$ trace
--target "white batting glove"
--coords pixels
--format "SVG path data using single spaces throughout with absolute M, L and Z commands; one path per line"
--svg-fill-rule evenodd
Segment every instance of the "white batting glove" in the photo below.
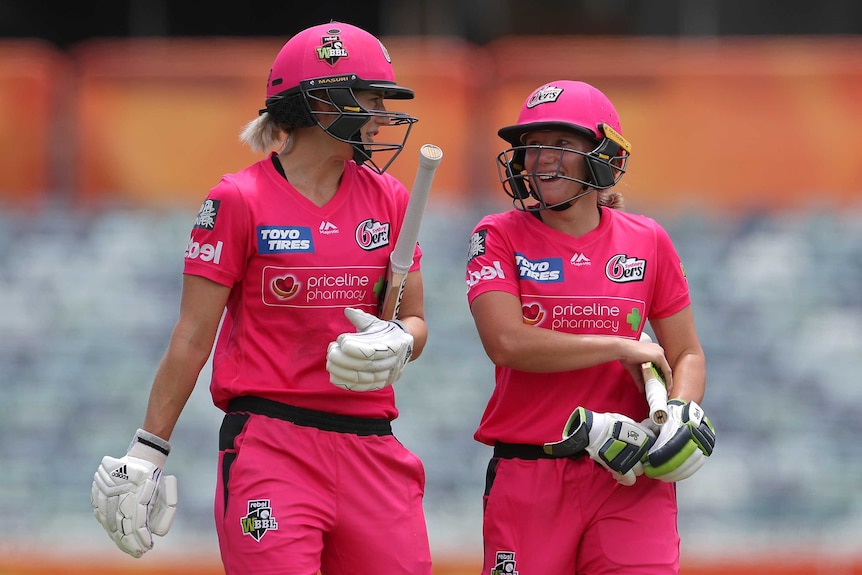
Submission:
M 400 322 L 382 320 L 370 314 L 354 308 L 345 308 L 345 315 L 357 329 L 357 333 L 344 333 L 328 345 L 326 368 L 330 374 L 331 384 L 353 391 L 372 391 L 381 389 L 392 384 L 399 379 L 404 368 L 410 359 L 413 347 L 413 337 Z
M 127 554 L 139 558 L 153 546 L 152 534 L 164 536 L 170 528 L 176 512 L 177 498 L 177 484 L 175 475 L 162 476 L 162 470 L 170 449 L 170 444 L 158 437 L 139 428 L 126 455 L 118 459 L 108 456 L 104 457 L 94 476 L 91 491 L 91 500 L 95 517 L 118 547 Z
M 630 486 L 634 484 L 638 476 L 644 473 L 642 460 L 657 438 L 652 430 L 623 415 L 615 413 L 596 413 L 579 406 L 571 415 L 563 430 L 562 441 L 554 443 L 547 443 L 544 447 L 545 452 L 553 455 L 570 456 L 585 450 L 593 460 L 609 471 L 620 484 Z
M 694 401 L 688 402 L 678 399 L 673 399 L 668 402 L 668 419 L 658 433 L 658 438 L 646 456 L 644 463 L 644 473 L 649 477 L 669 482 L 676 482 L 688 478 L 701 468 L 713 451 L 716 437 L 713 425 L 700 406 Z

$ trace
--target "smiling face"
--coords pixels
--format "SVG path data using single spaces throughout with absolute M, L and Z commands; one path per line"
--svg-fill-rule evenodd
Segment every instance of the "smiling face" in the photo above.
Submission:
M 537 192 L 546 206 L 552 206 L 576 197 L 583 192 L 589 178 L 584 156 L 595 148 L 595 143 L 585 136 L 568 130 L 551 130 L 526 133 L 523 139 L 525 150 L 524 167 L 529 176 L 529 183 L 532 189 Z

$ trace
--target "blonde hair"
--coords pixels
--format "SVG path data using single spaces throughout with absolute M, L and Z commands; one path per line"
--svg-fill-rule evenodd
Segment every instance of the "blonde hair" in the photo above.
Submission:
M 265 112 L 257 118 L 247 123 L 241 131 L 239 137 L 240 141 L 249 146 L 255 152 L 266 153 L 274 149 L 284 147 L 289 140 L 289 131 L 277 122 L 271 114 Z
M 624 198 L 622 193 L 606 189 L 603 190 L 598 190 L 598 196 L 597 200 L 599 205 L 613 209 L 624 210 Z

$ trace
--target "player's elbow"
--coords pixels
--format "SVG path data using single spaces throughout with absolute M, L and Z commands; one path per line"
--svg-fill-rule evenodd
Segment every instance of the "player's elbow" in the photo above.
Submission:
M 508 334 L 504 333 L 494 333 L 480 336 L 483 346 L 488 357 L 493 364 L 498 367 L 506 367 L 518 369 L 522 359 L 522 355 L 523 347 L 518 345 L 518 342 Z

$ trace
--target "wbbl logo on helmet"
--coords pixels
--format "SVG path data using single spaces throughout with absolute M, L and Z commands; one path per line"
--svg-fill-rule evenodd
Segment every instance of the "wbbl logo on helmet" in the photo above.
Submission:
M 563 89 L 552 86 L 544 86 L 531 95 L 526 104 L 526 108 L 532 108 L 541 104 L 555 102 L 563 92 Z
M 316 48 L 318 59 L 325 61 L 330 65 L 333 66 L 337 63 L 339 59 L 348 57 L 349 55 L 339 35 L 340 30 L 330 30 L 330 35 L 324 36 L 321 40 L 321 46 Z

